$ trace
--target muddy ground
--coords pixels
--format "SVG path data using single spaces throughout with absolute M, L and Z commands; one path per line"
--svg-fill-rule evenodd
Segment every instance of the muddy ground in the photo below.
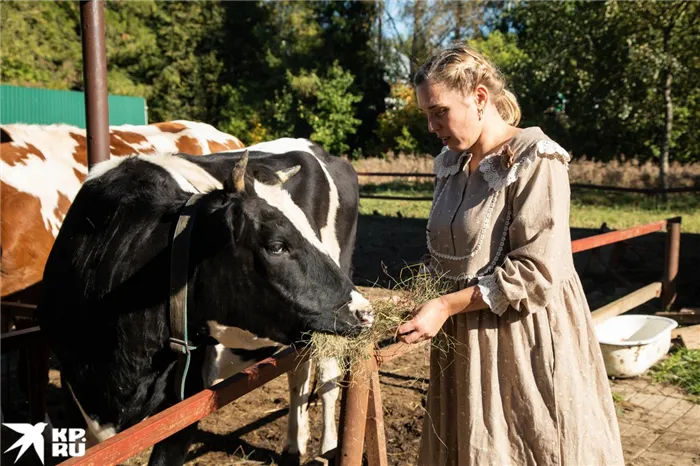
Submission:
M 280 377 L 202 420 L 195 441 L 187 457 L 187 465 L 280 464 L 286 429 L 288 398 L 286 377 Z M 380 371 L 389 463 L 393 465 L 415 464 L 423 414 L 422 405 L 428 382 L 428 347 L 423 345 L 411 353 L 383 366 Z M 574 256 L 592 309 L 600 306 L 660 278 L 664 267 L 665 234 L 658 233 L 627 241 L 621 249 L 606 247 L 596 253 L 584 252 Z M 362 215 L 359 224 L 353 277 L 357 286 L 390 286 L 391 277 L 397 277 L 403 265 L 416 263 L 425 252 L 425 220 Z M 677 306 L 700 306 L 700 282 L 697 271 L 700 260 L 700 235 L 682 235 Z M 17 391 L 13 372 L 7 372 L 7 359 L 3 367 L 3 421 L 22 422 L 26 412 L 26 403 Z M 317 401 L 309 408 L 312 425 L 309 452 L 303 464 L 321 464 L 315 457 L 320 452 L 321 406 Z M 62 414 L 57 365 L 52 360 L 51 383 L 49 390 L 49 416 L 60 421 Z M 147 464 L 150 449 L 124 463 L 130 465 Z M 658 309 L 659 300 L 654 300 L 633 312 L 653 312 Z M 573 230 L 573 239 L 598 234 L 594 230 Z M 12 437 L 3 429 L 2 452 L 8 448 Z M 15 457 L 12 451 L 9 457 L 4 454 L 2 464 L 11 464 Z

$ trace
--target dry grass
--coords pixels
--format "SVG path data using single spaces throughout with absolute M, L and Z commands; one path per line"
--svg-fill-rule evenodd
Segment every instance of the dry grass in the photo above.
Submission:
M 600 162 L 583 157 L 570 162 L 569 175 L 571 183 L 576 183 L 641 188 L 652 188 L 658 185 L 659 170 L 658 165 L 651 162 L 640 163 L 636 160 Z M 401 153 L 397 155 L 391 154 L 385 158 L 369 158 L 351 162 L 357 172 L 432 173 L 433 161 L 433 156 L 414 156 Z M 669 187 L 693 187 L 700 186 L 700 163 L 687 164 L 683 165 L 677 162 L 670 164 L 669 177 Z M 385 183 L 397 179 L 388 177 L 370 177 L 360 176 L 360 184 L 379 183 Z M 401 178 L 407 181 L 426 181 L 426 178 Z
M 569 175 L 572 183 L 585 183 L 599 185 L 638 188 L 653 188 L 658 186 L 659 172 L 658 165 L 649 161 L 641 163 L 636 160 L 602 162 L 580 158 L 570 163 Z M 700 163 L 682 165 L 676 162 L 670 165 L 668 177 L 669 187 L 700 187 Z
M 434 156 L 426 156 L 406 155 L 400 152 L 397 156 L 391 153 L 385 158 L 369 158 L 352 161 L 353 166 L 357 172 L 367 172 L 371 173 L 384 172 L 409 173 L 432 173 Z M 398 178 L 392 177 L 375 177 L 359 176 L 360 184 L 373 183 L 384 183 L 396 180 Z M 407 177 L 400 180 L 405 181 L 412 182 L 419 181 L 424 182 L 432 179 L 421 177 Z
M 406 267 L 401 271 L 399 279 L 395 280 L 395 285 L 390 288 L 390 296 L 370 298 L 375 314 L 375 320 L 371 328 L 354 338 L 320 333 L 311 334 L 311 351 L 310 358 L 317 361 L 326 358 L 336 358 L 343 374 L 347 369 L 357 373 L 361 363 L 371 357 L 378 343 L 390 339 L 395 339 L 398 327 L 405 321 L 409 320 L 416 306 L 445 294 L 452 288 L 454 282 L 427 273 L 421 264 Z

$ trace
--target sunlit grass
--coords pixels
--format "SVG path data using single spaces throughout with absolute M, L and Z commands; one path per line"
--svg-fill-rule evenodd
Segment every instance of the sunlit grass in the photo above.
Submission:
M 654 381 L 670 383 L 679 386 L 692 396 L 695 402 L 700 403 L 700 350 L 693 350 L 681 347 L 666 359 L 652 368 L 650 372 Z
M 667 203 L 655 197 L 642 194 L 616 193 L 594 191 L 572 190 L 570 225 L 576 228 L 598 228 L 605 222 L 610 229 L 620 229 L 682 215 L 682 232 L 691 233 L 700 233 L 700 195 L 694 193 L 686 194 L 670 194 Z M 365 215 L 378 215 L 395 217 L 418 218 L 426 219 L 430 211 L 431 201 L 400 201 L 369 199 L 360 199 L 360 214 Z M 397 181 L 390 183 L 375 185 L 362 185 L 361 194 L 400 196 L 427 197 L 432 196 L 432 183 L 404 183 Z

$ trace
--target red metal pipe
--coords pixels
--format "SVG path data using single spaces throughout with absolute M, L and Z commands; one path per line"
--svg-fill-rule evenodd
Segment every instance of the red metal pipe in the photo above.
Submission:
M 626 240 L 632 238 L 645 235 L 654 232 L 663 230 L 666 226 L 667 220 L 663 220 L 616 231 L 597 235 L 572 241 L 571 243 L 572 253 L 575 253 L 591 249 Z
M 358 466 L 362 465 L 367 417 L 371 374 L 378 369 L 372 357 L 358 364 L 360 366 L 346 377 L 347 387 L 343 389 L 343 397 L 341 405 L 338 454 L 336 456 L 336 466 Z
M 275 356 L 268 358 L 212 387 L 202 391 L 103 442 L 88 449 L 84 457 L 76 457 L 63 462 L 58 466 L 105 466 L 116 465 L 203 418 L 220 408 L 290 370 L 308 357 L 308 351 L 298 352 L 291 347 L 283 350 Z
M 388 459 L 386 445 L 386 437 L 383 413 L 383 407 L 378 369 L 376 365 L 374 365 L 370 381 L 369 400 L 367 416 L 365 440 L 365 448 L 368 466 L 388 466 Z
M 110 153 L 107 73 L 105 43 L 104 4 L 103 0 L 81 0 L 80 7 L 82 39 L 83 73 L 85 94 L 86 126 L 88 169 L 97 163 L 108 159 Z

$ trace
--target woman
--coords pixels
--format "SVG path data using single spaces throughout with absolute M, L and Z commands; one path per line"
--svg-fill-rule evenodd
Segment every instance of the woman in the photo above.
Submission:
M 584 292 L 573 264 L 569 226 L 568 153 L 536 127 L 517 129 L 521 111 L 513 94 L 506 90 L 502 76 L 484 57 L 466 47 L 457 46 L 436 53 L 415 74 L 417 102 L 428 118 L 429 128 L 446 146 L 435 160 L 436 189 L 427 229 L 430 271 L 455 281 L 454 291 L 418 306 L 412 319 L 397 329 L 403 342 L 414 343 L 437 336 L 431 351 L 431 376 L 420 450 L 420 465 L 624 465 L 615 408 Z

